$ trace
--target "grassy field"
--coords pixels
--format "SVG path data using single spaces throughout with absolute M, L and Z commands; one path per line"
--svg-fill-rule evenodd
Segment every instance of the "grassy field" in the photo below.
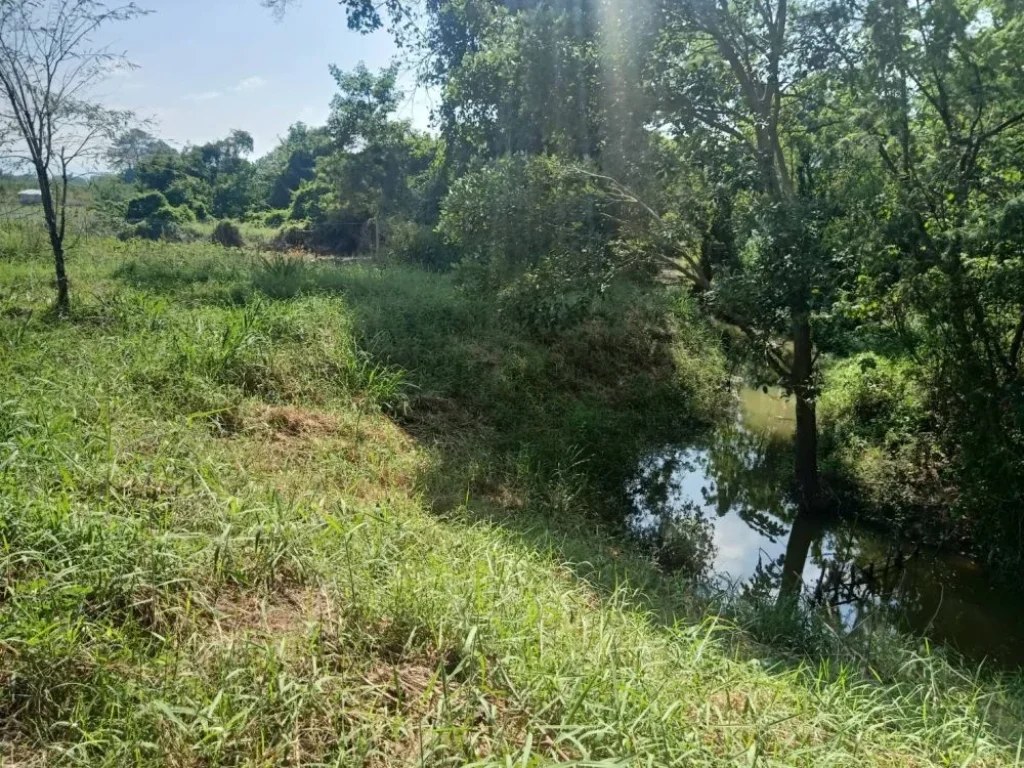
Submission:
M 683 577 L 667 577 L 618 534 L 622 481 L 642 447 L 680 436 L 727 410 L 726 367 L 714 337 L 681 299 L 621 290 L 598 316 L 564 337 L 526 338 L 500 321 L 486 300 L 461 293 L 447 278 L 402 268 L 339 267 L 281 258 L 266 260 L 209 246 L 89 240 L 72 257 L 74 316 L 55 320 L 46 253 L 5 240 L 0 251 L 0 765 L 344 766 L 543 765 L 634 766 L 1001 766 L 1021 763 L 1018 686 L 971 673 L 896 641 L 867 657 L 783 647 L 708 612 Z

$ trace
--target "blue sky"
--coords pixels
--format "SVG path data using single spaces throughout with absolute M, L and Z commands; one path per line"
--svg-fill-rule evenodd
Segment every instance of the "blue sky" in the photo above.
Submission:
M 280 22 L 256 0 L 140 0 L 140 5 L 155 12 L 140 19 L 108 27 L 102 40 L 125 52 L 138 69 L 115 75 L 100 86 L 97 100 L 111 107 L 131 109 L 141 117 L 154 119 L 152 132 L 178 146 L 221 138 L 236 127 L 252 133 L 258 156 L 270 150 L 291 124 L 299 120 L 314 125 L 324 123 L 335 88 L 327 69 L 330 63 L 347 70 L 363 60 L 372 70 L 388 65 L 397 51 L 385 32 L 364 36 L 348 30 L 344 11 L 334 0 L 298 0 Z M 418 128 L 427 128 L 431 98 L 407 76 L 403 85 L 408 96 L 399 116 L 411 119 Z

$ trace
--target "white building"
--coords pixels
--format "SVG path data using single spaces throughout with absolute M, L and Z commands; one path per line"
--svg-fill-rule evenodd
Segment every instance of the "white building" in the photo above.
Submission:
M 40 190 L 28 189 L 27 190 L 23 190 L 18 193 L 19 202 L 23 205 L 37 205 L 42 203 L 42 194 Z

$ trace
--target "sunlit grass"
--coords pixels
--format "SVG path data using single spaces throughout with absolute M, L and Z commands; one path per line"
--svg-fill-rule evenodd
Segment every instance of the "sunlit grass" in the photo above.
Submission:
M 763 645 L 702 609 L 684 581 L 664 576 L 602 523 L 603 476 L 614 468 L 632 433 L 652 431 L 672 413 L 691 422 L 715 406 L 716 361 L 696 329 L 679 329 L 673 345 L 676 368 L 646 370 L 636 297 L 563 342 L 523 340 L 444 279 L 405 269 L 379 270 L 275 262 L 211 247 L 109 242 L 96 242 L 73 255 L 74 315 L 58 322 L 47 311 L 52 291 L 45 258 L 0 261 L 0 752 L 14 765 L 544 765 L 1016 765 L 1020 723 L 1012 690 L 892 642 L 866 664 L 841 666 L 837 659 L 806 659 Z M 613 351 L 630 348 L 628 366 Z

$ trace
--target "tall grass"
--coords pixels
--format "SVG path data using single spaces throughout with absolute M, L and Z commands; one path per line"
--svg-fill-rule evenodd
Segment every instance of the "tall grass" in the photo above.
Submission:
M 981 678 L 897 641 L 864 665 L 800 656 L 763 644 L 704 609 L 685 582 L 663 575 L 604 522 L 605 476 L 644 437 L 711 417 L 722 372 L 710 337 L 681 307 L 638 294 L 620 298 L 570 338 L 542 343 L 523 338 L 443 278 L 405 270 L 379 271 L 306 264 L 286 268 L 206 246 L 144 246 L 98 240 L 73 256 L 75 314 L 64 322 L 48 316 L 45 260 L 0 261 L 0 755 L 14 765 L 645 765 L 1018 765 L 1017 697 L 1009 682 Z

